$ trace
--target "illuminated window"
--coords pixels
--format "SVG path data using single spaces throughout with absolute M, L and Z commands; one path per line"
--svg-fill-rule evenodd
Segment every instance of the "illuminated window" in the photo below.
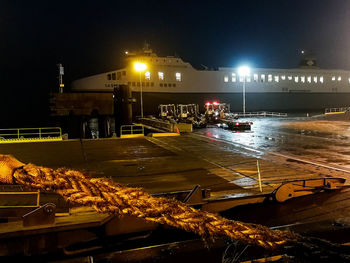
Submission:
M 286 78 L 285 74 L 284 76 L 283 74 L 281 77 L 281 80 L 285 80 Z
M 300 77 L 296 76 L 295 75 L 294 80 L 297 84 L 299 82 L 299 78 Z
M 317 83 L 317 76 L 314 76 L 313 79 L 314 83 Z
M 261 82 L 265 82 L 265 74 L 261 74 Z
M 234 73 L 232 73 L 232 82 L 236 82 L 236 74 Z
M 305 76 L 301 76 L 300 79 L 301 82 L 304 83 L 305 83 Z
M 159 80 L 164 80 L 164 73 L 162 72 L 158 72 L 158 76 Z
M 312 79 L 311 76 L 308 76 L 307 78 L 307 82 L 310 83 L 311 83 Z
M 288 76 L 288 80 L 292 81 L 291 80 L 294 78 L 292 76 Z
M 258 74 L 254 74 L 253 76 L 254 82 L 258 82 Z
M 228 76 L 224 76 L 224 82 L 228 82 L 229 79 Z
M 341 81 L 342 80 L 341 76 L 338 76 L 338 81 Z
M 274 76 L 274 80 L 275 82 L 279 82 L 279 76 L 277 75 L 278 76 Z
M 121 78 L 121 72 L 117 72 L 117 80 L 120 80 Z
M 350 78 L 348 78 L 348 81 L 350 85 Z
M 246 76 L 246 80 L 247 82 L 251 82 L 251 76 Z
M 176 81 L 181 81 L 181 73 L 178 72 L 174 75 L 176 76 Z
M 322 75 L 319 79 L 319 80 L 322 84 L 324 81 L 324 79 Z
M 242 82 L 243 82 L 244 78 L 243 76 L 239 76 L 239 81 Z
M 335 81 L 336 77 L 334 76 L 332 76 L 332 81 Z
M 145 78 L 146 80 L 150 80 L 150 77 L 151 75 L 149 71 L 146 71 L 145 74 Z
M 268 82 L 272 82 L 272 75 L 270 73 L 268 76 Z

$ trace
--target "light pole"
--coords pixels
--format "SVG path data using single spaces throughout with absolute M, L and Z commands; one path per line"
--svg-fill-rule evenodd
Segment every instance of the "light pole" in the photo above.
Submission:
M 143 118 L 143 101 L 142 88 L 141 73 L 147 69 L 147 68 L 146 64 L 138 62 L 135 62 L 134 67 L 134 69 L 138 72 L 139 72 L 140 89 L 140 100 L 141 114 L 141 118 Z
M 245 96 L 245 91 L 246 77 L 250 75 L 250 68 L 246 66 L 242 66 L 238 68 L 238 75 L 241 77 L 243 77 L 243 91 L 242 89 L 243 97 L 243 115 L 245 116 L 246 107 L 245 103 L 246 105 Z

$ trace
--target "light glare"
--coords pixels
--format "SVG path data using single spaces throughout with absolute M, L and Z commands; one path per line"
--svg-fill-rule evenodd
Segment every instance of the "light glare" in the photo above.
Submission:
M 139 72 L 139 71 L 143 71 L 147 69 L 147 68 L 146 64 L 138 62 L 137 61 L 134 65 L 134 69 Z
M 249 76 L 250 74 L 250 68 L 247 66 L 242 66 L 238 68 L 238 73 L 239 75 L 244 77 L 245 76 Z

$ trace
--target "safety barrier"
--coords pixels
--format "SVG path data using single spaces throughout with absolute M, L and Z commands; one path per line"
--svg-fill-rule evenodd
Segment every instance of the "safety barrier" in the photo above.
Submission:
M 122 125 L 120 129 L 120 138 L 131 138 L 144 137 L 144 127 L 140 125 Z
M 230 114 L 235 115 L 239 117 L 286 117 L 288 116 L 287 113 L 274 112 L 260 111 L 258 112 L 244 112 L 246 113 L 240 112 L 236 112 Z
M 143 118 L 139 120 L 141 123 L 150 127 L 173 133 L 174 132 L 192 132 L 192 124 L 190 123 L 177 123 L 164 120 L 160 120 L 151 118 Z
M 342 114 L 346 112 L 350 111 L 350 107 L 341 107 L 337 108 L 326 108 L 325 110 L 325 114 Z
M 41 128 L 18 128 L 4 129 L 0 129 L 0 143 L 11 143 L 26 142 L 30 142 L 41 141 L 39 142 L 48 141 L 58 141 L 62 140 L 62 132 L 60 127 L 43 127 Z

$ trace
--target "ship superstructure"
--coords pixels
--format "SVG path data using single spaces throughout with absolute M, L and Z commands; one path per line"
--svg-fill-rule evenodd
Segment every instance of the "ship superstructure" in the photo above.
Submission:
M 238 75 L 238 68 L 222 67 L 217 70 L 198 70 L 180 58 L 171 56 L 159 57 L 150 49 L 146 47 L 142 52 L 126 54 L 126 67 L 122 69 L 104 73 L 77 80 L 72 84 L 72 90 L 78 92 L 104 92 L 113 91 L 113 88 L 120 84 L 128 84 L 137 98 L 142 88 L 146 113 L 153 110 L 160 104 L 171 103 L 196 103 L 203 106 L 205 101 L 215 99 L 231 104 L 232 110 L 240 110 L 242 106 L 241 91 L 245 81 L 247 98 L 247 110 L 287 110 L 320 109 L 331 107 L 346 106 L 350 100 L 350 71 L 342 70 L 327 70 L 318 68 L 314 56 L 304 55 L 299 67 L 291 69 L 252 68 L 249 76 L 244 77 Z M 146 71 L 136 72 L 133 66 L 135 62 L 145 63 L 147 67 Z

